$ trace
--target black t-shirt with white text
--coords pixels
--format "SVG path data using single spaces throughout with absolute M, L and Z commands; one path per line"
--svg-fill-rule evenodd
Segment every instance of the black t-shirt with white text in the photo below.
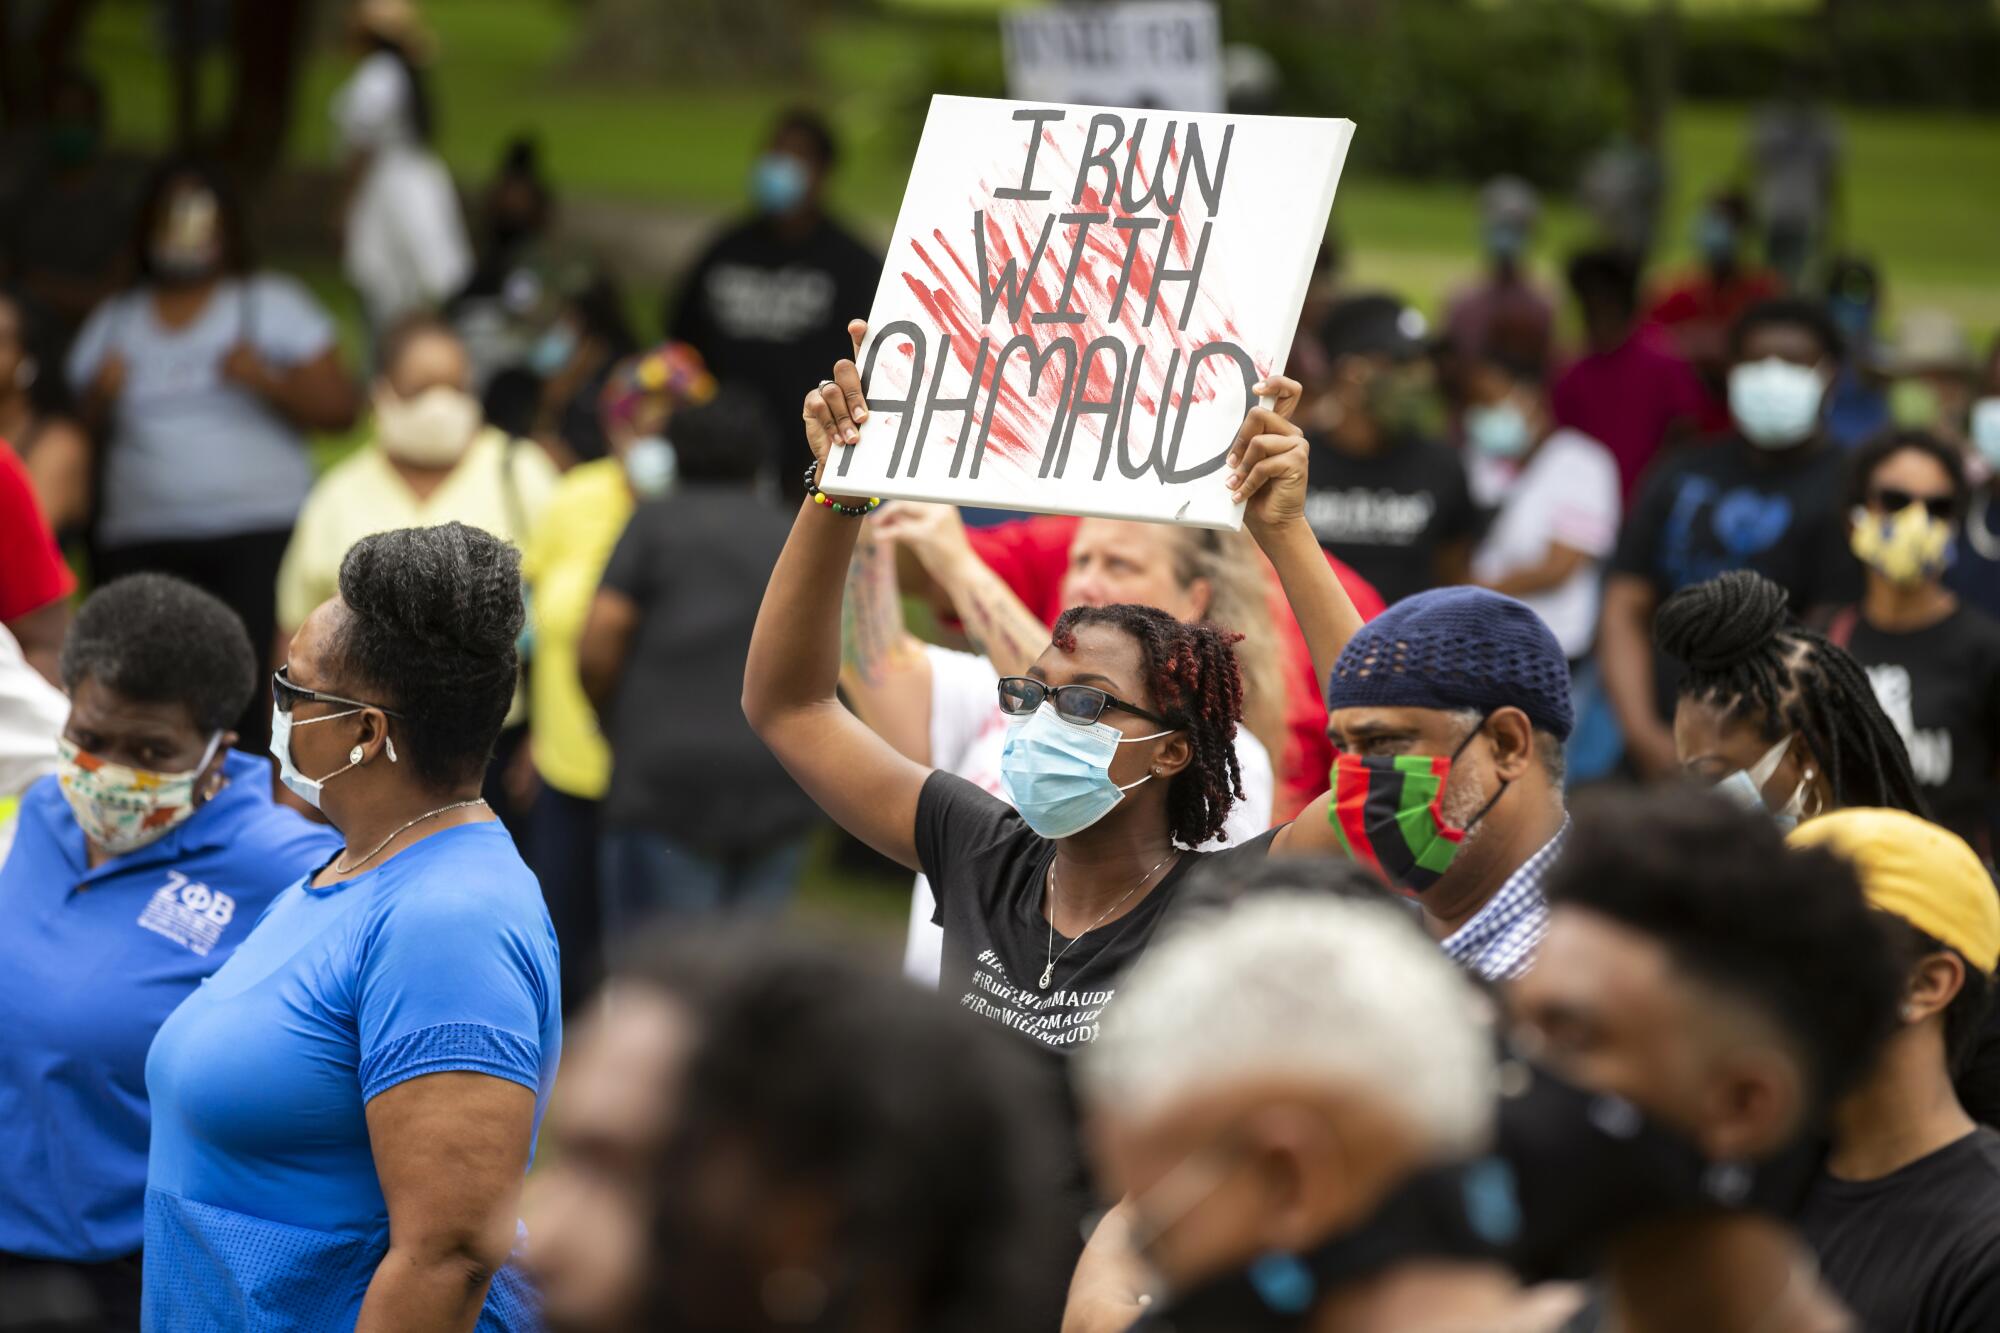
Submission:
M 1993 851 L 1989 807 L 2000 750 L 2000 623 L 1963 605 L 1938 623 L 1909 633 L 1878 630 L 1850 609 L 1834 617 L 1828 631 L 1866 670 L 1877 699 L 1903 739 L 1916 777 L 1928 797 L 1934 818 L 1988 856 Z
M 1849 550 L 1842 500 L 1847 456 L 1826 445 L 1804 453 L 1773 453 L 1734 436 L 1664 454 L 1646 473 L 1611 560 L 1609 573 L 1644 578 L 1660 602 L 1680 590 L 1733 570 L 1750 568 L 1785 588 L 1793 615 L 1802 617 L 1818 608 L 1856 600 L 1861 590 L 1861 568 Z M 1656 654 L 1657 701 L 1662 718 L 1672 717 L 1680 668 L 1663 654 Z
M 1870 1333 L 1989 1333 L 2000 1328 L 2000 1134 L 1984 1127 L 1876 1181 L 1847 1181 L 1823 1174 L 1814 1186 L 1797 1221 L 1802 1235 L 1818 1254 L 1824 1279 Z
M 1038 1056 L 1036 1067 L 1050 1073 L 1062 1112 L 1061 1122 L 1049 1126 L 1065 1180 L 1060 1207 L 1082 1235 L 1083 1221 L 1097 1200 L 1081 1150 L 1078 1109 L 1067 1056 L 1096 1038 L 1100 1017 L 1115 995 L 1124 971 L 1149 945 L 1163 921 L 1172 918 L 1188 873 L 1198 864 L 1260 863 L 1267 855 L 1275 829 L 1228 851 L 1186 853 L 1129 913 L 1070 941 L 1054 935 L 1052 951 L 1063 954 L 1047 992 L 1037 986 L 1051 954 L 1050 926 L 1042 907 L 1047 873 L 1056 845 L 1036 834 L 1013 808 L 971 783 L 942 770 L 931 773 L 920 793 L 915 832 L 920 866 L 931 881 L 937 904 L 932 921 L 943 928 L 940 996 L 1019 1035 Z
M 695 346 L 718 381 L 742 385 L 758 393 L 774 423 L 794 421 L 806 392 L 826 377 L 836 362 L 853 354 L 845 321 L 867 315 L 874 298 L 882 261 L 841 226 L 825 218 L 797 241 L 782 237 L 768 220 L 756 216 L 723 233 L 697 261 L 665 323 L 672 336 Z M 803 494 L 803 471 L 811 456 L 796 428 L 774 433 L 773 444 L 781 451 L 771 461 L 787 494 L 796 499 Z
M 1020 1035 L 1046 1054 L 1060 1058 L 1095 1039 L 1102 1010 L 1113 999 L 1123 970 L 1146 948 L 1177 897 L 1178 888 L 1196 864 L 1264 860 L 1275 830 L 1227 851 L 1185 852 L 1130 912 L 1071 941 L 1051 933 L 1044 906 L 1048 870 L 1056 844 L 1037 835 L 1013 808 L 966 780 L 939 770 L 926 779 L 918 806 L 916 842 L 921 865 L 933 885 L 937 904 L 933 920 L 944 932 L 939 992 L 945 998 Z M 1060 953 L 1048 991 L 1037 984 L 1052 955 Z
M 1479 521 L 1461 459 L 1450 446 L 1434 440 L 1414 437 L 1393 441 L 1373 455 L 1357 455 L 1339 449 L 1322 438 L 1312 439 L 1305 515 L 1322 547 L 1366 579 L 1388 604 L 1438 585 L 1439 550 L 1475 538 Z

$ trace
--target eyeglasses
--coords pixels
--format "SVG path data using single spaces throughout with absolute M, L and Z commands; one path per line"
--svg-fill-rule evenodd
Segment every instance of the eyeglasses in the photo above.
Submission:
M 1059 717 L 1064 721 L 1083 726 L 1095 724 L 1109 707 L 1145 718 L 1163 726 L 1175 726 L 1169 719 L 1120 699 L 1099 688 L 1078 684 L 1051 686 L 1032 677 L 1011 676 L 1001 678 L 998 683 L 999 707 L 1009 716 L 1027 716 L 1036 712 L 1045 700 L 1053 700 Z
M 274 703 L 279 712 L 289 715 L 297 703 L 308 702 L 343 705 L 354 708 L 375 708 L 391 717 L 403 717 L 399 712 L 374 704 L 312 690 L 298 686 L 289 680 L 287 665 L 274 672 L 272 678 Z
M 1885 513 L 1894 514 L 1901 512 L 1913 504 L 1921 504 L 1932 517 L 1941 520 L 1950 520 L 1955 515 L 1955 498 L 1949 495 L 1918 495 L 1898 488 L 1880 487 L 1873 490 L 1870 496 L 1871 504 Z

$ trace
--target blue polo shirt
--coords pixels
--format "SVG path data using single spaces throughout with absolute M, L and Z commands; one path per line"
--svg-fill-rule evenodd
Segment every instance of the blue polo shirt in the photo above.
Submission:
M 299 881 L 277 897 L 248 940 L 163 1026 L 147 1060 L 146 1078 L 155 1111 L 145 1215 L 143 1327 L 151 1333 L 306 1333 L 350 1329 L 388 1244 L 388 1212 L 377 1174 L 365 1111 L 368 1101 L 413 1078 L 461 1070 L 507 1080 L 535 1091 L 537 1128 L 555 1077 L 560 1046 L 559 965 L 555 935 L 536 880 L 498 820 L 442 829 L 351 880 L 317 889 Z M 509 1264 L 493 1279 L 478 1333 L 536 1329 L 540 1325 L 521 1275 Z
M 0 1252 L 77 1262 L 101 1262 L 141 1248 L 149 1118 L 143 1066 L 155 1032 L 180 1002 L 232 954 L 278 891 L 334 854 L 339 835 L 272 802 L 269 762 L 240 752 L 225 758 L 226 786 L 177 828 L 148 846 L 89 869 L 85 839 L 53 775 L 39 780 L 22 798 L 15 840 L 0 873 Z

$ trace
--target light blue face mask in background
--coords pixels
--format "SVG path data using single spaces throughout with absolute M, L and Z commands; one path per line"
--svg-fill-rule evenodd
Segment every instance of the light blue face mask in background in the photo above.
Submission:
M 530 347 L 527 358 L 528 367 L 535 375 L 547 379 L 566 367 L 575 354 L 579 341 L 576 331 L 567 324 L 559 323 L 546 330 Z
M 1106 722 L 1082 725 L 1063 720 L 1051 703 L 1043 703 L 1033 714 L 1010 725 L 1001 760 L 1001 779 L 1009 800 L 1039 837 L 1060 839 L 1092 826 L 1121 801 L 1125 792 L 1151 779 L 1151 774 L 1121 788 L 1110 779 L 1109 768 L 1121 743 L 1149 740 L 1172 734 L 1172 729 L 1130 738 Z
M 1970 433 L 1972 441 L 1981 457 L 1996 470 L 2000 470 L 2000 395 L 1978 399 L 1973 405 L 1970 415 Z
M 753 200 L 758 208 L 766 214 L 780 214 L 789 212 L 803 202 L 810 187 L 810 173 L 806 164 L 791 153 L 769 152 L 757 158 L 752 170 L 751 191 Z
M 1511 402 L 1503 402 L 1491 405 L 1475 405 L 1465 410 L 1464 421 L 1466 437 L 1477 451 L 1489 457 L 1508 459 L 1518 458 L 1527 452 L 1532 440 L 1527 418 L 1518 406 Z
M 1771 811 L 1764 798 L 1763 789 L 1782 761 L 1795 736 L 1787 734 L 1749 768 L 1736 771 L 1716 784 L 1714 790 L 1744 810 L 1768 814 L 1783 832 L 1789 833 L 1800 821 L 1803 812 L 1804 796 L 1811 774 L 1809 769 L 1782 810 Z

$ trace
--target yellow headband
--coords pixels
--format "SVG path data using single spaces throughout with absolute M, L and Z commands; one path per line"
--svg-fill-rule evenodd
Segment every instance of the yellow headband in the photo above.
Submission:
M 1787 839 L 1793 848 L 1825 847 L 1854 864 L 1868 902 L 1959 952 L 1973 966 L 1990 975 L 2000 963 L 2000 895 L 1991 876 L 1968 845 L 1955 834 L 1905 812 L 1882 809 L 1852 809 L 1833 812 L 1801 824 Z

